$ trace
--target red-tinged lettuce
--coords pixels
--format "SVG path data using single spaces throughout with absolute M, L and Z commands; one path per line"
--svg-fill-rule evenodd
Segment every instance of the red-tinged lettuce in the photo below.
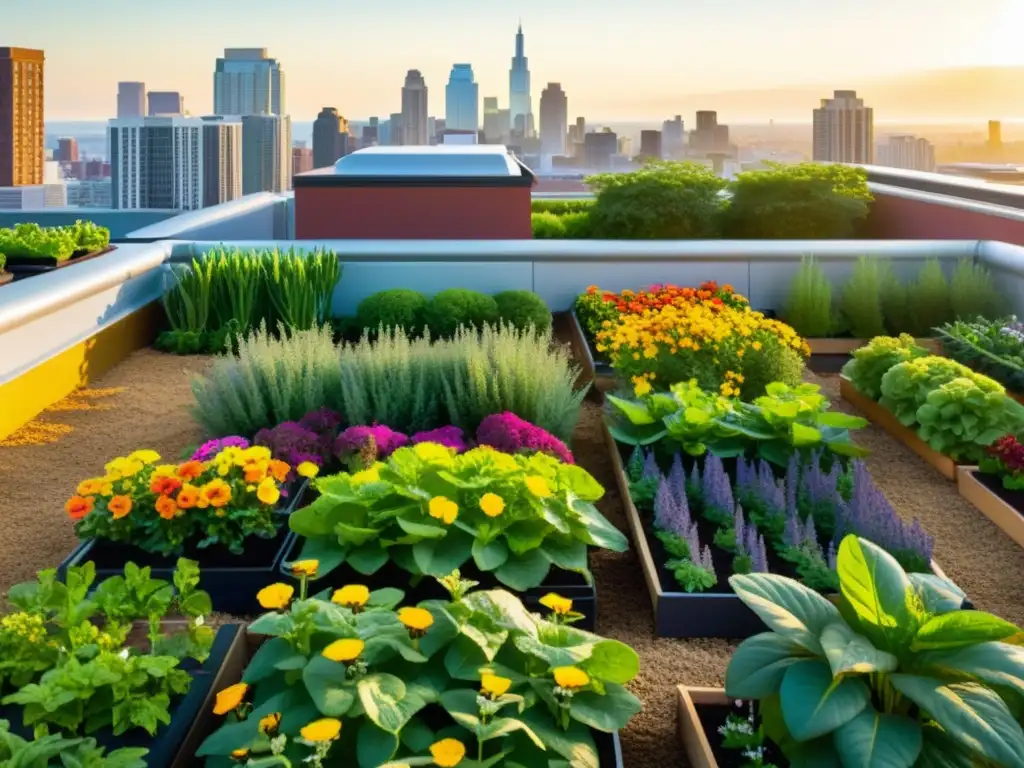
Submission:
M 1000 477 L 1004 488 L 1011 490 L 1024 490 L 1024 446 L 1014 435 L 1006 435 L 989 447 L 987 455 L 980 460 L 980 469 L 983 473 L 995 475 Z

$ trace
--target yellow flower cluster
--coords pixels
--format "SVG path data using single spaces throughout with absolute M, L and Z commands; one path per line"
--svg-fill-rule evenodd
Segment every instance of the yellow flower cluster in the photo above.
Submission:
M 740 385 L 742 385 L 745 379 L 743 375 L 730 370 L 724 372 L 724 379 L 720 386 L 720 394 L 724 397 L 739 397 L 741 393 Z
M 43 618 L 38 615 L 25 612 L 16 612 L 0 618 L 0 629 L 10 633 L 34 645 L 42 645 L 46 639 L 46 631 Z

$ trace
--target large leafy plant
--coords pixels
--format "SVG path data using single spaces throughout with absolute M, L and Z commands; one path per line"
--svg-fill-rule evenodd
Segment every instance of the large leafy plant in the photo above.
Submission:
M 928 354 L 927 350 L 917 345 L 913 337 L 907 334 L 902 334 L 898 337 L 880 336 L 872 338 L 868 344 L 853 351 L 851 360 L 844 365 L 842 372 L 860 393 L 873 400 L 878 400 L 881 395 L 881 381 L 886 372 L 897 364 L 922 357 Z
M 1005 386 L 1012 392 L 1024 392 L 1024 324 L 1020 323 L 1014 315 L 1000 320 L 989 321 L 979 317 L 973 320 L 959 320 L 937 328 L 936 332 L 942 343 L 944 353 L 955 360 L 991 377 Z
M 601 515 L 593 503 L 603 496 L 603 488 L 581 467 L 561 462 L 546 454 L 506 455 L 484 445 L 456 456 L 454 450 L 434 442 L 396 449 L 387 459 L 359 472 L 325 477 L 315 481 L 320 497 L 309 506 L 290 515 L 290 529 L 307 538 L 301 557 L 319 560 L 321 576 L 344 562 L 361 574 L 374 574 L 390 560 L 413 575 L 443 576 L 472 559 L 479 570 L 492 573 L 499 582 L 519 591 L 541 585 L 552 565 L 588 576 L 587 545 L 626 551 L 627 538 Z
M 1024 681 L 1024 657 L 1020 647 L 1021 629 L 1006 621 L 981 611 L 961 610 L 962 594 L 950 583 L 927 574 L 906 574 L 890 555 L 870 542 L 849 535 L 842 541 L 836 562 L 841 590 L 836 604 L 789 578 L 765 574 L 734 576 L 729 580 L 735 592 L 772 630 L 745 640 L 734 653 L 726 674 L 726 693 L 732 697 L 757 700 L 764 733 L 784 752 L 791 765 L 819 768 L 865 766 L 907 767 L 1024 766 L 1024 731 L 1018 721 Z
M 701 389 L 695 381 L 673 383 L 668 393 L 657 393 L 630 399 L 609 395 L 605 397 L 619 417 L 608 426 L 616 440 L 627 445 L 648 445 L 664 440 L 677 444 L 688 454 L 698 456 L 708 451 L 721 457 L 734 457 L 744 455 L 761 457 L 779 466 L 786 466 L 794 452 L 809 455 L 812 451 L 823 449 L 842 456 L 864 456 L 866 451 L 851 441 L 849 430 L 865 427 L 867 422 L 862 418 L 828 410 L 829 401 L 817 385 L 805 383 L 792 387 L 776 381 L 767 387 L 766 394 L 750 403 L 713 394 Z
M 143 758 L 149 751 L 144 748 L 122 748 L 107 754 L 105 748 L 98 746 L 95 739 L 65 738 L 58 734 L 45 735 L 32 741 L 26 740 L 11 732 L 9 721 L 0 720 L 0 766 L 7 768 L 49 768 L 55 758 L 61 758 L 61 764 L 70 768 L 146 768 L 147 764 Z
M 279 583 L 260 594 L 263 604 L 274 609 L 251 624 L 250 631 L 269 636 L 250 661 L 241 682 L 218 693 L 215 714 L 228 714 L 227 722 L 209 736 L 197 752 L 198 757 L 237 757 L 252 765 L 324 763 L 372 768 L 405 765 L 515 766 L 564 764 L 597 766 L 597 752 L 590 729 L 613 733 L 640 710 L 640 702 L 623 686 L 638 673 L 638 654 L 624 644 L 571 627 L 571 602 L 552 594 L 545 600 L 554 613 L 547 619 L 528 612 L 517 597 L 502 590 L 470 592 L 475 583 L 461 580 L 457 572 L 441 580 L 453 599 L 394 609 L 404 596 L 399 590 L 370 591 L 363 585 L 349 585 L 328 595 L 304 599 L 305 580 L 298 600 L 292 602 L 293 588 Z

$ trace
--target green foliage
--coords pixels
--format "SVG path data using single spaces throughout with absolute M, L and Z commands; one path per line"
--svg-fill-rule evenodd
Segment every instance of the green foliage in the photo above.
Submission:
M 858 260 L 848 281 L 844 286 L 840 306 L 840 310 L 852 337 L 860 339 L 869 339 L 882 335 L 886 332 L 882 298 L 882 287 L 889 271 L 874 257 L 862 256 Z
M 1001 319 L 989 321 L 979 317 L 973 321 L 960 320 L 944 325 L 937 329 L 944 353 L 957 361 L 994 379 L 1004 385 L 1011 392 L 1024 394 L 1024 327 L 1013 316 Z
M 910 316 L 910 326 L 906 331 L 917 337 L 931 337 L 935 328 L 953 319 L 953 314 L 949 286 L 941 265 L 937 259 L 929 259 L 919 272 L 917 280 L 907 288 L 907 300 Z
M 298 738 L 304 725 L 325 717 L 341 721 L 340 735 L 321 749 L 326 764 L 375 768 L 435 765 L 428 749 L 445 738 L 459 740 L 467 759 L 459 764 L 469 766 L 574 764 L 596 766 L 598 758 L 590 728 L 610 733 L 622 729 L 642 705 L 624 686 L 638 674 L 638 655 L 629 647 L 565 624 L 557 614 L 546 619 L 528 612 L 517 597 L 502 590 L 470 592 L 475 583 L 461 580 L 457 571 L 441 581 L 452 594 L 452 601 L 425 601 L 418 609 L 393 607 L 404 597 L 397 589 L 370 593 L 367 603 L 349 608 L 320 598 L 298 600 L 282 611 L 265 614 L 250 627 L 252 632 L 269 636 L 248 664 L 242 679 L 253 688 L 249 701 L 201 744 L 196 757 L 227 757 L 237 749 L 250 749 L 251 759 L 269 759 L 275 742 L 299 766 L 312 750 Z M 274 740 L 260 732 L 260 719 L 275 712 L 282 715 Z M 333 642 L 349 638 L 345 654 Z
M 839 549 L 836 565 L 841 589 L 837 605 L 794 580 L 766 573 L 730 577 L 732 589 L 765 623 L 770 631 L 748 638 L 735 650 L 726 673 L 726 694 L 732 697 L 757 700 L 764 732 L 794 765 L 882 765 L 900 768 L 922 765 L 977 765 L 1024 766 L 1024 733 L 1018 720 L 1020 690 L 1024 689 L 1024 665 L 1016 643 L 1021 629 L 986 612 L 958 609 L 957 588 L 931 575 L 907 574 L 889 553 L 862 539 L 847 535 Z
M 818 262 L 811 256 L 805 256 L 792 283 L 784 312 L 784 320 L 803 337 L 827 337 L 835 330 L 835 319 L 832 307 L 832 292 L 831 283 Z
M 8 258 L 31 259 L 54 259 L 59 262 L 66 261 L 76 255 L 82 255 L 107 248 L 110 238 L 109 230 L 89 222 L 78 220 L 74 225 L 53 227 L 42 227 L 35 223 L 20 223 L 11 228 L 0 229 L 0 253 Z
M 593 237 L 589 210 L 580 211 L 563 214 L 560 218 L 565 230 L 564 237 L 568 239 L 585 239 Z
M 532 233 L 534 239 L 564 239 L 566 236 L 566 229 L 561 216 L 554 213 L 546 212 L 533 212 L 531 216 Z
M 494 295 L 493 298 L 497 305 L 499 319 L 519 330 L 525 330 L 531 326 L 537 331 L 544 334 L 548 333 L 552 324 L 552 314 L 546 303 L 534 291 L 522 290 L 507 290 Z
M 892 411 L 904 426 L 914 427 L 921 438 L 934 450 L 960 461 L 981 459 L 985 454 L 985 448 L 1006 434 L 1015 434 L 1024 428 L 1024 407 L 1006 395 L 1001 384 L 950 359 L 933 355 L 898 364 L 885 373 L 882 379 L 880 404 Z
M 147 762 L 143 759 L 149 752 L 144 748 L 122 748 L 107 754 L 105 748 L 98 746 L 95 738 L 68 739 L 59 734 L 43 735 L 30 742 L 10 732 L 8 720 L 0 720 L 0 766 L 7 768 L 47 768 L 58 763 L 51 762 L 59 757 L 62 765 L 75 768 L 146 768 Z
M 732 196 L 723 215 L 725 237 L 751 239 L 841 239 L 853 237 L 858 223 L 866 217 L 873 198 L 868 188 L 866 170 L 835 164 L 806 163 L 789 165 L 771 163 L 768 170 L 742 172 L 728 185 Z
M 401 328 L 412 334 L 422 333 L 423 323 L 423 314 L 427 304 L 427 298 L 420 292 L 412 289 L 397 288 L 380 291 L 360 301 L 356 311 L 356 321 L 358 328 L 367 330 L 374 334 L 378 328 Z
M 193 380 L 194 417 L 210 435 L 252 435 L 259 429 L 298 419 L 310 411 L 326 406 L 344 415 L 347 425 L 383 424 L 407 433 L 454 424 L 472 434 L 485 416 L 509 410 L 569 442 L 587 389 L 575 389 L 580 372 L 564 347 L 553 345 L 550 333 L 541 334 L 505 327 L 488 327 L 483 332 L 461 331 L 449 340 L 410 339 L 404 332 L 390 331 L 356 343 L 335 346 L 330 329 L 302 331 L 277 339 L 262 330 L 240 341 L 238 352 L 217 360 L 206 375 Z
M 432 442 L 397 449 L 386 461 L 364 472 L 323 477 L 315 482 L 321 495 L 311 504 L 288 517 L 291 530 L 306 539 L 302 557 L 319 561 L 318 578 L 344 562 L 361 574 L 372 575 L 390 561 L 415 576 L 442 577 L 470 561 L 513 590 L 524 591 L 542 584 L 552 564 L 590 577 L 587 565 L 587 545 L 625 552 L 627 539 L 601 515 L 593 504 L 603 496 L 604 490 L 586 471 L 543 454 L 509 456 L 481 447 L 456 456 L 453 450 Z
M 549 213 L 561 217 L 567 214 L 587 213 L 590 209 L 594 202 L 594 198 L 553 198 L 549 199 L 534 199 L 531 204 L 531 212 L 536 213 Z
M 609 173 L 588 177 L 585 183 L 596 192 L 596 199 L 589 211 L 589 226 L 592 237 L 600 239 L 685 239 L 715 237 L 719 234 L 719 218 L 722 205 L 720 194 L 727 184 L 705 166 L 693 162 L 651 162 L 640 170 L 628 173 Z
M 993 278 L 986 266 L 968 258 L 962 258 L 958 262 L 953 272 L 950 284 L 950 298 L 954 317 L 967 320 L 977 317 L 999 317 L 1007 311 L 1007 302 L 996 286 Z
M 914 338 L 907 334 L 902 334 L 898 337 L 876 336 L 868 344 L 853 351 L 851 360 L 844 365 L 842 372 L 859 392 L 869 398 L 877 401 L 881 396 L 881 385 L 883 377 L 889 369 L 900 363 L 926 356 L 929 352 L 916 344 Z
M 790 347 L 780 345 L 776 347 L 763 347 L 759 351 L 749 348 L 744 358 L 742 368 L 745 378 L 742 388 L 743 397 L 748 398 L 757 397 L 763 394 L 774 381 L 791 386 L 797 386 L 802 382 L 804 371 L 804 359 L 800 354 Z
M 605 321 L 617 324 L 620 317 L 615 301 L 607 301 L 603 298 L 606 292 L 601 291 L 595 286 L 590 286 L 586 292 L 579 294 L 575 300 L 573 307 L 585 335 L 592 346 Z
M 4 274 L 4 268 L 6 264 L 6 255 L 0 252 L 0 275 Z
M 477 291 L 459 288 L 453 288 L 440 291 L 429 300 L 423 312 L 424 323 L 434 337 L 451 338 L 461 326 L 478 330 L 498 321 L 498 306 L 492 297 Z
M 728 398 L 702 390 L 694 381 L 673 384 L 668 393 L 650 394 L 635 401 L 606 394 L 606 399 L 619 418 L 610 428 L 614 439 L 628 445 L 646 445 L 663 440 L 676 444 L 689 455 L 699 456 L 709 451 L 721 457 L 758 456 L 780 466 L 786 466 L 794 452 L 809 456 L 814 451 L 825 449 L 841 456 L 863 456 L 867 452 L 852 442 L 848 431 L 866 426 L 864 419 L 828 410 L 829 402 L 816 385 L 806 383 L 793 387 L 777 382 L 768 385 L 765 395 L 747 403 L 735 398 Z

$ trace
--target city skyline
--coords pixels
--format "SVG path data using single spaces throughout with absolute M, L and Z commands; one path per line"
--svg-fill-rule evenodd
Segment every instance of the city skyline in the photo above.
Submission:
M 4 12 L 13 38 L 0 43 L 47 51 L 47 120 L 100 120 L 115 115 L 117 81 L 137 81 L 180 92 L 193 115 L 213 112 L 213 82 L 209 65 L 229 47 L 266 47 L 289 74 L 289 113 L 299 120 L 312 119 L 326 103 L 353 117 L 385 116 L 396 110 L 395 86 L 409 69 L 419 69 L 428 83 L 443 84 L 454 62 L 472 63 L 482 97 L 497 95 L 502 108 L 507 108 L 508 64 L 518 20 L 521 15 L 535 82 L 561 82 L 573 103 L 572 112 L 601 119 L 646 120 L 687 109 L 673 106 L 689 95 L 735 90 L 810 86 L 808 71 L 816 82 L 865 91 L 864 81 L 934 68 L 1024 64 L 1024 53 L 1011 37 L 1024 23 L 1024 8 L 1010 0 L 935 0 L 924 8 L 920 0 L 864 0 L 855 7 L 826 8 L 812 0 L 780 0 L 769 7 L 751 0 L 696 0 L 685 5 L 664 0 L 648 0 L 638 21 L 657 17 L 657 24 L 638 23 L 637 32 L 608 39 L 608 20 L 599 3 L 570 0 L 555 7 L 525 0 L 508 9 L 481 8 L 469 0 L 455 0 L 430 6 L 399 0 L 385 7 L 341 9 L 326 0 L 308 0 L 301 12 L 318 22 L 302 25 L 296 13 L 278 20 L 281 5 L 257 6 L 226 0 L 214 8 L 189 0 L 167 7 L 142 6 L 122 0 L 104 0 L 73 26 L 42 24 L 37 7 L 17 6 Z M 78 13 L 68 0 L 51 0 L 47 9 Z M 440 88 L 429 106 L 430 114 L 442 115 Z M 82 88 L 82 56 L 89 58 L 88 87 Z M 878 26 L 873 6 L 883 9 L 889 24 Z M 189 39 L 188 56 L 182 56 L 181 39 Z M 159 30 L 159 34 L 137 34 L 143 28 Z M 823 34 L 839 27 L 844 35 Z

